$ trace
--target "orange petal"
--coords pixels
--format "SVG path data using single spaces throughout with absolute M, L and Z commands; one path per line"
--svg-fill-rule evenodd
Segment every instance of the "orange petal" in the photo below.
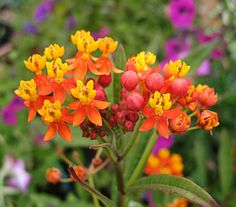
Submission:
M 156 122 L 155 117 L 152 116 L 152 117 L 147 118 L 142 125 L 139 130 L 142 131 L 147 131 L 153 128 Z
M 55 123 L 51 123 L 50 125 L 49 123 L 48 129 L 45 135 L 44 136 L 44 141 L 48 141 L 52 139 L 56 134 L 57 128 Z
M 168 139 L 169 138 L 169 134 L 168 129 L 167 120 L 164 118 L 158 118 L 157 129 L 161 136 L 162 136 Z
M 167 111 L 165 111 L 163 117 L 166 117 L 170 119 L 174 119 L 178 117 L 182 107 L 178 107 L 171 109 Z
M 91 60 L 86 62 L 88 63 L 87 64 L 89 69 L 93 74 L 98 75 L 103 75 L 103 73 L 102 73 L 98 70 L 96 69 L 94 64 Z
M 62 111 L 62 120 L 68 123 L 72 124 L 73 123 L 74 115 L 75 114 L 70 114 L 67 108 L 64 108 L 60 111 Z
M 58 100 L 62 103 L 64 102 L 66 95 L 64 88 L 63 89 L 62 85 L 58 84 L 54 86 L 56 87 L 55 88 L 53 94 L 54 101 Z
M 85 76 L 87 72 L 87 66 L 86 62 L 82 61 L 80 61 L 79 67 L 74 70 L 74 77 L 75 81 L 80 80 L 82 80 Z
M 80 102 L 73 102 L 68 105 L 70 109 L 75 110 L 76 110 L 81 106 Z
M 86 116 L 86 112 L 84 108 L 85 107 L 79 106 L 81 107 L 77 108 L 77 110 L 75 114 L 74 115 L 73 122 L 73 126 L 75 126 L 79 125 L 85 120 Z
M 34 106 L 30 106 L 29 109 L 28 118 L 28 122 L 32 121 L 35 117 L 36 115 L 36 108 L 35 110 Z
M 102 126 L 102 119 L 100 114 L 97 108 L 93 106 L 87 106 L 86 108 L 86 112 L 89 120 L 94 124 L 100 126 Z
M 58 124 L 58 131 L 59 135 L 67 141 L 70 142 L 72 141 L 72 133 L 69 127 L 70 126 L 66 126 L 68 125 L 62 122 L 61 122 L 59 123 Z
M 66 91 L 70 94 L 71 94 L 71 89 L 76 87 L 76 83 L 74 79 L 72 78 L 68 78 L 70 79 L 65 79 L 63 82 L 63 86 Z
M 99 109 L 107 109 L 105 108 L 109 107 L 110 103 L 105 101 L 95 100 L 94 99 L 93 104 Z
M 145 106 L 143 110 L 143 114 L 147 117 L 152 116 L 156 115 L 155 114 L 154 110 L 150 108 L 147 106 Z

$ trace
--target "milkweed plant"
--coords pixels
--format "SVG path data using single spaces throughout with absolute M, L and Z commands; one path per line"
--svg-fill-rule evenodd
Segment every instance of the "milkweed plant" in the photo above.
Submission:
M 44 134 L 44 141 L 50 142 L 58 133 L 62 139 L 70 142 L 74 139 L 83 139 L 79 137 L 72 137 L 71 127 L 82 131 L 82 136 L 98 141 L 89 148 L 97 152 L 90 163 L 75 164 L 67 159 L 62 149 L 57 149 L 58 153 L 68 164 L 68 179 L 62 178 L 62 172 L 54 167 L 48 169 L 46 173 L 47 181 L 54 184 L 67 181 L 76 183 L 82 188 L 91 193 L 96 207 L 104 205 L 110 207 L 114 206 L 121 207 L 130 206 L 131 199 L 138 199 L 138 191 L 157 190 L 167 193 L 176 193 L 180 198 L 168 206 L 187 206 L 187 201 L 207 207 L 220 205 L 203 189 L 191 181 L 183 177 L 183 165 L 181 156 L 177 154 L 170 154 L 169 149 L 160 149 L 156 155 L 151 152 L 159 136 L 168 140 L 174 134 L 183 134 L 193 130 L 203 129 L 212 134 L 213 129 L 219 125 L 217 113 L 208 109 L 217 104 L 217 95 L 214 90 L 207 85 L 200 85 L 194 86 L 190 78 L 186 77 L 191 67 L 191 63 L 187 63 L 182 60 L 170 61 L 165 64 L 157 64 L 156 55 L 148 51 L 143 51 L 126 59 L 121 45 L 110 37 L 106 37 L 94 40 L 89 31 L 81 30 L 70 36 L 72 42 L 78 50 L 75 56 L 65 59 L 65 48 L 57 44 L 52 44 L 46 47 L 43 54 L 34 54 L 24 61 L 25 67 L 35 75 L 29 80 L 21 80 L 19 87 L 14 93 L 24 100 L 24 104 L 28 109 L 28 122 L 32 121 L 36 116 L 40 116 L 43 123 L 47 126 L 47 130 Z M 108 195 L 103 195 L 95 186 L 92 179 L 94 175 L 105 169 L 112 171 L 116 177 L 114 198 Z M 130 160 L 130 151 L 135 156 L 135 147 L 141 148 L 141 153 L 138 160 Z

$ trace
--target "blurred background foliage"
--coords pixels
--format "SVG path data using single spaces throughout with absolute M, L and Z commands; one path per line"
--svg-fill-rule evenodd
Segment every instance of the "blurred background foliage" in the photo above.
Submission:
M 186 38 L 191 47 L 190 51 L 185 58 L 193 70 L 191 74 L 195 83 L 205 83 L 214 88 L 218 94 L 219 103 L 213 110 L 219 112 L 220 126 L 214 131 L 212 136 L 206 132 L 191 132 L 177 137 L 171 151 L 179 153 L 183 156 L 185 168 L 184 175 L 208 190 L 223 206 L 236 207 L 236 183 L 235 176 L 236 164 L 235 160 L 236 156 L 235 122 L 236 86 L 236 19 L 235 15 L 236 3 L 232 0 L 216 0 L 210 1 L 196 0 L 197 14 L 194 21 L 194 25 L 188 30 L 174 28 L 167 14 L 168 0 L 102 0 L 75 0 L 71 1 L 63 0 L 55 0 L 51 10 L 42 21 L 37 20 L 36 9 L 42 2 L 35 0 L 0 0 L 0 7 L 0 107 L 1 111 L 0 128 L 0 166 L 4 165 L 4 155 L 10 155 L 24 160 L 27 171 L 33 176 L 27 193 L 12 192 L 13 195 L 2 195 L 7 206 L 33 206 L 37 207 L 54 206 L 79 206 L 88 207 L 93 206 L 90 195 L 73 184 L 59 184 L 55 186 L 47 183 L 44 175 L 47 168 L 54 166 L 59 167 L 64 173 L 63 177 L 67 176 L 65 163 L 61 160 L 56 151 L 56 147 L 61 147 L 69 157 L 73 158 L 73 152 L 78 151 L 82 160 L 86 163 L 91 158 L 92 151 L 85 148 L 95 142 L 81 137 L 80 129 L 74 129 L 74 140 L 69 144 L 57 137 L 50 143 L 43 143 L 41 139 L 42 134 L 46 127 L 37 120 L 29 125 L 27 121 L 27 111 L 23 110 L 17 114 L 17 123 L 10 124 L 5 121 L 3 110 L 12 101 L 14 89 L 18 87 L 19 80 L 32 78 L 31 74 L 25 69 L 23 62 L 31 54 L 37 52 L 43 53 L 43 48 L 52 43 L 58 43 L 65 46 L 65 56 L 69 57 L 75 54 L 75 49 L 70 42 L 70 35 L 79 29 L 85 29 L 97 34 L 102 28 L 106 28 L 110 36 L 117 40 L 124 46 L 127 57 L 134 55 L 141 51 L 148 49 L 157 54 L 157 60 L 160 62 L 166 58 L 165 50 L 167 41 L 172 37 Z M 111 184 L 113 180 L 108 171 L 102 171 L 95 178 L 96 185 L 106 195 L 111 196 Z M 211 41 L 201 45 L 196 39 L 196 33 L 199 29 L 206 34 L 219 33 L 220 37 L 213 44 Z M 203 76 L 199 76 L 196 72 L 205 59 L 210 60 L 211 68 L 210 72 Z M 221 58 L 210 58 L 210 52 L 217 47 L 224 52 Z M 7 184 L 1 181 L 0 185 Z M 146 206 L 145 201 L 141 205 Z

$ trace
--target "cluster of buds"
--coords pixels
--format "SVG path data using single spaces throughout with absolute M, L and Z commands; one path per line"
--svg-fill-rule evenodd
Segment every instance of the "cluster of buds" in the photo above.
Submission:
M 179 176 L 183 176 L 183 170 L 184 166 L 182 162 L 182 157 L 178 154 L 171 154 L 169 150 L 167 149 L 162 149 L 155 155 L 156 154 L 151 154 L 148 159 L 145 169 L 145 173 L 149 175 L 152 174 L 167 174 Z
M 79 155 L 76 153 L 74 153 L 72 157 L 74 157 L 75 162 L 80 164 L 76 164 L 68 159 L 64 154 L 61 149 L 58 149 L 57 151 L 59 155 L 62 159 L 64 161 L 69 165 L 70 165 L 74 172 L 74 178 L 70 173 L 70 177 L 66 178 L 62 178 L 62 173 L 60 170 L 60 169 L 54 167 L 50 168 L 48 168 L 45 175 L 48 182 L 55 185 L 56 184 L 62 182 L 69 182 L 78 181 L 75 179 L 78 179 L 82 182 L 84 182 L 88 177 L 88 176 L 96 173 L 108 164 L 107 160 L 103 160 L 97 155 L 92 159 L 88 168 L 84 166 L 79 158 Z
M 116 68 L 113 64 L 109 56 L 116 51 L 118 43 L 108 36 L 97 40 L 93 39 L 89 32 L 81 30 L 71 36 L 72 43 L 77 46 L 78 51 L 73 58 L 63 61 L 64 52 L 64 47 L 54 44 L 46 48 L 43 55 L 38 54 L 34 54 L 25 61 L 25 66 L 36 75 L 29 81 L 21 81 L 18 89 L 14 92 L 24 100 L 25 105 L 29 108 L 28 121 L 33 120 L 37 113 L 41 116 L 44 123 L 48 125 L 48 129 L 44 137 L 45 141 L 51 140 L 58 132 L 66 141 L 72 141 L 72 134 L 69 125 L 80 126 L 83 132 L 83 136 L 93 139 L 107 135 L 102 126 L 103 120 L 107 120 L 110 126 L 120 128 L 126 132 L 133 131 L 136 123 L 141 118 L 145 120 L 139 129 L 141 131 L 146 131 L 156 127 L 158 133 L 164 137 L 168 138 L 170 133 L 183 133 L 194 128 L 201 128 L 212 133 L 212 129 L 219 124 L 217 114 L 207 109 L 217 104 L 217 96 L 214 90 L 206 85 L 199 85 L 195 87 L 190 80 L 185 78 L 191 67 L 181 60 L 171 61 L 162 68 L 159 66 L 153 66 L 156 61 L 156 56 L 150 52 L 142 52 L 128 59 L 125 70 L 121 77 L 122 88 L 119 103 L 114 104 L 110 107 L 110 102 L 107 102 L 106 89 L 112 81 L 112 77 L 111 72 L 116 73 L 122 73 L 122 71 Z M 101 56 L 95 57 L 91 54 L 98 50 Z M 196 124 L 192 123 L 192 115 L 197 117 Z

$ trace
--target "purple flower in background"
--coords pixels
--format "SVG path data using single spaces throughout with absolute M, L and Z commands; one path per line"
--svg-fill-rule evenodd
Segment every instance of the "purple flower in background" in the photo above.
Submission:
M 5 158 L 4 162 L 3 169 L 5 175 L 9 175 L 9 177 L 7 181 L 8 186 L 19 189 L 19 190 L 23 192 L 27 192 L 29 183 L 31 182 L 31 178 L 30 174 L 25 171 L 25 164 L 23 160 L 22 159 L 18 159 L 16 160 L 12 157 L 8 155 Z
M 17 113 L 21 110 L 25 108 L 23 101 L 19 97 L 15 96 L 13 98 L 7 106 L 0 111 L 0 115 L 1 115 L 4 122 L 8 125 L 15 125 L 17 122 Z
M 224 50 L 223 49 L 215 48 L 214 48 L 211 53 L 211 57 L 214 59 L 219 60 L 223 58 L 225 54 Z
M 66 25 L 67 23 L 67 29 L 69 30 L 73 29 L 76 25 L 77 23 L 76 19 L 72 16 L 68 17 L 67 20 Z
M 206 76 L 210 74 L 211 72 L 211 65 L 210 60 L 206 59 L 207 60 L 204 60 L 200 66 L 197 71 L 197 75 L 200 76 Z
M 28 23 L 25 23 L 24 28 L 24 32 L 25 32 L 29 34 L 35 35 L 38 34 L 39 30 L 38 30 L 37 26 L 30 22 L 26 22 Z
M 171 0 L 168 6 L 168 15 L 172 24 L 175 28 L 180 28 L 187 29 L 191 27 L 194 19 L 196 15 L 196 6 L 193 0 Z
M 92 37 L 96 40 L 105 36 L 110 33 L 110 29 L 107 27 L 103 27 L 98 31 L 100 32 L 97 32 L 91 33 Z
M 168 40 L 165 45 L 165 57 L 169 60 L 173 60 L 181 59 L 187 56 L 190 51 L 190 47 L 189 43 L 185 40 L 177 37 L 175 37 Z
M 217 39 L 218 37 L 219 39 L 220 34 L 219 32 L 215 32 L 209 35 L 204 33 L 204 32 L 199 29 L 196 31 L 196 37 L 198 42 L 202 44 L 206 44 Z
M 53 10 L 55 5 L 55 0 L 45 0 L 35 8 L 34 17 L 36 21 L 40 22 L 44 21 Z
M 170 148 L 173 144 L 175 139 L 173 135 L 169 135 L 169 138 L 168 139 L 164 138 L 166 137 L 158 136 L 158 138 L 153 148 L 152 152 L 153 154 L 157 154 L 159 150 L 164 148 L 166 149 Z

